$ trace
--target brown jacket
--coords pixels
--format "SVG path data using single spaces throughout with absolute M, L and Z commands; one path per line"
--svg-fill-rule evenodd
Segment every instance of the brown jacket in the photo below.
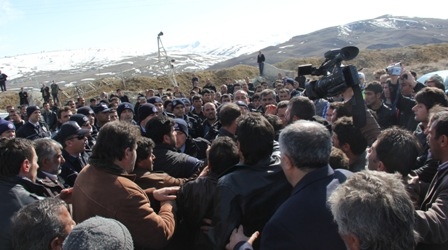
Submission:
M 132 236 L 135 247 L 151 248 L 156 249 L 166 246 L 174 233 L 175 223 L 174 212 L 171 203 L 163 203 L 158 214 L 156 214 L 151 206 L 147 195 L 134 181 L 136 175 L 117 172 L 118 166 L 104 167 L 99 167 L 91 165 L 87 165 L 79 174 L 75 183 L 73 191 L 73 200 L 74 220 L 78 223 L 96 215 L 115 219 L 123 223 L 129 230 Z

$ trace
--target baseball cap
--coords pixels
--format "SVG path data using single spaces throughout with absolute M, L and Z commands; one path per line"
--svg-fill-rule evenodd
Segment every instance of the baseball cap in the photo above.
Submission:
M 13 130 L 15 130 L 15 127 L 13 123 L 9 121 L 2 119 L 0 119 L 0 134 L 1 134 L 6 131 Z
M 117 108 L 117 112 L 118 116 L 120 116 L 122 112 L 126 109 L 131 110 L 133 113 L 134 111 L 134 109 L 132 104 L 128 102 L 124 102 L 120 104 L 119 104 Z
M 84 136 L 88 134 L 90 131 L 89 129 L 83 129 L 79 126 L 77 122 L 73 121 L 67 121 L 61 125 L 60 129 L 53 138 L 55 140 L 62 144 L 63 144 L 66 139 L 71 137 L 75 135 L 80 136 L 84 135 Z
M 146 103 L 141 105 L 140 106 L 138 110 L 138 116 L 139 122 L 143 120 L 149 116 L 155 113 L 158 113 L 158 109 L 152 104 L 150 103 Z
M 78 107 L 77 112 L 78 114 L 82 114 L 86 116 L 91 115 L 95 114 L 94 113 L 92 109 L 88 106 L 84 106 L 79 108 Z
M 88 122 L 89 122 L 89 118 L 83 114 L 75 114 L 70 117 L 70 121 L 74 121 L 80 126 L 82 126 Z
M 110 110 L 107 105 L 103 103 L 99 103 L 99 104 L 95 106 L 93 110 L 96 115 L 96 113 L 105 112 L 109 112 Z
M 183 133 L 187 136 L 188 136 L 188 126 L 185 120 L 178 118 L 174 118 L 176 119 L 173 119 L 175 123 L 174 126 L 174 130 L 179 131 Z
M 174 109 L 177 105 L 181 105 L 185 106 L 184 102 L 180 99 L 174 99 L 172 102 L 172 108 Z
M 149 98 L 148 97 L 147 102 L 152 104 L 159 103 L 163 103 L 162 99 L 161 98 L 157 96 L 154 96 Z

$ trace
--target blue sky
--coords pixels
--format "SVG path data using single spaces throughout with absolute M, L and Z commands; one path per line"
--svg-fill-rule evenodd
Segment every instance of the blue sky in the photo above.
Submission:
M 236 40 L 247 41 L 253 39 L 277 37 L 283 42 L 294 36 L 304 34 L 323 28 L 376 17 L 386 14 L 401 16 L 420 17 L 447 18 L 446 10 L 436 0 L 428 0 L 420 5 L 406 1 L 397 0 L 391 1 L 379 0 L 361 4 L 359 0 L 338 1 L 256 0 L 95 0 L 0 0 L 0 57 L 57 50 L 119 47 L 144 48 L 154 52 L 157 48 L 157 35 L 161 30 L 165 34 L 162 39 L 165 47 L 189 43 L 196 40 L 223 43 Z

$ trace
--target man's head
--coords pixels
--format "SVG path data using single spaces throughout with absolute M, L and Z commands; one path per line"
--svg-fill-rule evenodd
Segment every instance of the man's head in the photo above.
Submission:
M 204 103 L 211 102 L 212 100 L 212 94 L 210 89 L 203 89 L 202 94 L 202 98 L 204 102 Z
M 67 236 L 72 230 L 76 223 L 73 220 L 67 208 L 67 204 L 59 198 L 47 198 L 45 199 L 34 202 L 23 207 L 14 215 L 11 226 L 13 238 L 12 238 L 14 249 L 20 250 L 35 249 L 61 249 L 63 242 Z
M 367 157 L 368 161 L 368 168 L 371 170 L 377 170 L 392 173 L 399 172 L 404 178 L 408 175 L 412 169 L 416 168 L 416 162 L 420 152 L 421 147 L 414 135 L 408 131 L 397 127 L 392 127 L 381 132 L 377 139 L 369 149 Z
M 331 207 L 331 211 L 338 226 L 339 233 L 346 244 L 347 249 L 414 249 L 416 244 L 417 234 L 414 230 L 415 224 L 414 216 L 415 210 L 412 202 L 408 195 L 400 175 L 395 175 L 387 173 L 374 171 L 362 171 L 352 175 L 331 194 L 329 201 Z
M 234 91 L 234 96 L 233 100 L 234 102 L 241 101 L 246 103 L 247 105 L 249 102 L 249 98 L 247 92 L 243 90 L 239 90 L 235 92 Z
M 380 83 L 376 82 L 371 82 L 365 87 L 364 92 L 365 102 L 368 107 L 376 106 L 382 102 L 383 89 Z
M 15 136 L 15 132 L 16 130 L 14 125 L 12 122 L 2 119 L 0 119 L 0 138 L 14 138 Z
M 122 102 L 124 103 L 119 104 L 117 108 L 117 113 L 119 117 L 119 120 L 121 121 L 130 122 L 128 123 L 132 122 L 134 114 L 134 108 L 132 104 L 127 102 Z
M 135 164 L 137 143 L 141 136 L 140 131 L 137 126 L 127 123 L 117 121 L 106 124 L 101 128 L 97 138 L 96 143 L 92 151 L 91 160 L 105 164 L 109 164 L 113 163 L 119 166 L 129 174 L 133 171 Z
M 100 103 L 92 110 L 94 111 L 96 120 L 101 124 L 104 124 L 110 121 L 110 119 L 109 114 L 111 109 L 104 103 Z
M 92 126 L 95 124 L 95 115 L 91 107 L 85 106 L 77 109 L 77 113 L 80 114 L 82 114 L 89 118 L 89 121 Z
M 26 112 L 28 119 L 30 122 L 35 124 L 36 123 L 41 119 L 41 112 L 39 107 L 37 106 L 29 106 L 27 107 L 26 108 Z
M 210 171 L 220 176 L 224 171 L 238 163 L 240 159 L 239 156 L 238 148 L 235 142 L 229 137 L 225 136 L 215 138 L 207 152 L 208 156 L 208 166 Z
M 425 85 L 427 85 L 429 87 L 436 87 L 440 89 L 445 92 L 445 87 L 444 82 L 442 77 L 437 74 L 433 75 L 432 75 L 429 79 L 425 81 Z
M 415 96 L 416 105 L 412 109 L 415 115 L 415 120 L 421 122 L 428 122 L 429 118 L 429 111 L 433 106 L 437 104 L 441 106 L 448 107 L 448 100 L 444 92 L 438 88 L 432 87 L 426 87 L 419 91 Z
M 87 138 L 88 134 L 90 133 L 90 129 L 82 129 L 77 122 L 73 121 L 69 121 L 61 125 L 60 129 L 53 138 L 55 140 L 61 144 L 66 151 L 70 153 L 75 155 L 85 151 L 85 145 Z
M 159 116 L 150 120 L 146 125 L 147 137 L 151 138 L 156 144 L 166 144 L 173 147 L 176 145 L 176 132 L 174 128 L 175 124 L 173 120 L 165 116 Z
M 276 105 L 276 94 L 274 90 L 270 89 L 265 89 L 260 93 L 261 99 L 261 105 L 262 105 L 264 109 L 267 105 L 272 104 Z
M 233 101 L 232 100 L 230 94 L 223 94 L 221 97 L 221 101 L 220 99 L 221 104 L 225 104 L 225 103 Z
M 189 135 L 188 130 L 188 126 L 185 120 L 179 118 L 175 118 L 174 120 L 175 124 L 174 123 L 174 128 L 176 132 L 176 148 L 180 149 L 186 142 Z
M 153 163 L 155 159 L 155 157 L 153 153 L 153 149 L 155 146 L 154 142 L 149 138 L 145 137 L 142 137 L 137 143 L 137 155 L 135 167 L 138 168 L 146 169 L 148 171 L 152 171 L 153 169 Z
M 34 141 L 34 145 L 36 153 L 38 157 L 38 161 L 37 162 L 39 166 L 40 171 L 43 171 L 50 174 L 57 175 L 61 174 L 61 166 L 66 161 L 62 155 L 62 145 L 56 141 L 52 139 L 48 138 L 40 138 L 35 140 Z
M 192 106 L 193 106 L 195 110 L 201 110 L 202 108 L 203 103 L 202 98 L 200 95 L 194 95 L 192 98 Z
M 286 101 L 280 101 L 277 106 L 277 114 L 276 114 L 280 119 L 282 122 L 283 126 L 285 126 L 287 125 L 286 116 L 286 110 L 288 106 L 289 101 L 285 100 Z
M 223 105 L 222 105 L 219 111 L 219 119 L 223 127 L 230 127 L 235 126 L 236 129 L 237 120 L 240 117 L 242 113 L 240 108 L 237 104 L 233 103 L 227 103 Z
M 29 179 L 34 182 L 36 179 L 38 166 L 37 161 L 37 156 L 35 151 L 33 142 L 29 140 L 21 138 L 0 138 L 0 161 L 2 165 L 0 168 L 0 177 L 9 177 L 20 176 L 25 177 Z
M 442 163 L 448 160 L 448 115 L 448 111 L 442 111 L 432 115 L 428 125 L 427 139 L 433 159 L 441 161 Z
M 172 112 L 175 116 L 175 117 L 179 118 L 183 118 L 185 114 L 185 106 L 184 102 L 180 99 L 174 99 L 172 102 Z
M 290 91 L 288 89 L 284 88 L 283 88 L 281 89 L 280 89 L 278 93 L 279 99 L 281 101 L 289 100 L 291 99 L 290 96 Z
M 69 106 L 65 106 L 58 110 L 57 115 L 58 117 L 58 121 L 61 125 L 62 124 L 70 120 L 70 117 L 74 114 Z
M 161 98 L 157 96 L 153 96 L 149 98 L 148 97 L 147 102 L 153 104 L 158 110 L 159 114 L 163 113 L 164 109 L 163 102 Z
M 332 145 L 330 133 L 326 127 L 316 122 L 303 120 L 299 120 L 289 125 L 283 129 L 279 136 L 280 150 L 282 158 L 282 167 L 290 183 L 294 182 L 288 175 L 288 174 L 292 168 L 298 168 L 304 171 L 327 166 L 331 151 Z
M 237 139 L 240 151 L 244 158 L 244 163 L 250 165 L 256 164 L 261 160 L 271 155 L 273 151 L 273 144 L 275 136 L 274 129 L 267 119 L 263 117 L 260 113 L 254 113 L 250 113 L 240 119 L 238 123 L 237 132 L 238 137 Z
M 344 116 L 335 121 L 332 127 L 333 131 L 333 135 L 332 138 L 334 146 L 341 149 L 345 153 L 352 153 L 355 155 L 360 155 L 364 153 L 367 147 L 367 141 L 361 132 L 360 129 L 354 126 L 352 118 Z
M 151 119 L 157 116 L 158 116 L 158 110 L 155 105 L 154 105 L 150 103 L 145 103 L 141 105 L 140 104 L 138 111 L 138 118 L 139 122 L 138 122 L 141 126 L 145 127 L 147 122 Z
M 288 107 L 285 113 L 285 118 L 287 122 L 287 124 L 290 124 L 295 121 L 300 119 L 305 120 L 311 120 L 315 114 L 315 106 L 313 102 L 307 97 L 303 96 L 298 96 L 291 98 L 288 104 Z
M 209 102 L 209 103 L 204 104 L 203 109 L 204 116 L 205 116 L 208 121 L 210 121 L 214 122 L 217 118 L 217 112 L 216 107 L 214 103 Z

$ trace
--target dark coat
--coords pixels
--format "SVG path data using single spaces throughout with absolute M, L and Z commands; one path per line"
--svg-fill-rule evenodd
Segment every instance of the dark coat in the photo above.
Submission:
M 28 139 L 33 140 L 40 138 L 50 138 L 51 134 L 47 124 L 43 121 L 39 121 L 39 128 L 37 128 L 32 124 L 29 122 L 27 122 L 19 128 L 16 132 L 16 137 L 24 138 Z
M 338 170 L 334 171 L 327 165 L 311 172 L 305 175 L 297 184 L 294 188 L 291 195 L 278 209 L 266 225 L 261 238 L 261 249 L 331 249 L 335 250 L 339 249 L 344 250 L 346 249 L 345 245 L 338 232 L 337 224 L 335 222 L 327 204 L 328 197 L 351 173 L 345 170 Z
M 65 160 L 65 163 L 61 165 L 61 172 L 59 176 L 64 180 L 65 184 L 71 187 L 74 186 L 74 183 L 77 177 L 79 172 L 81 171 L 83 167 L 87 165 L 88 161 L 88 155 L 84 152 L 80 154 L 82 155 L 78 158 L 76 158 L 70 155 L 67 151 L 63 150 L 62 149 L 62 154 Z
M 10 230 L 10 221 L 15 212 L 16 212 L 21 208 L 27 205 L 40 199 L 40 197 L 27 191 L 22 185 L 18 184 L 20 179 L 17 177 L 1 177 L 0 180 L 0 222 L 0 246 L 4 249 L 12 249 L 12 244 L 11 240 L 12 236 Z
M 153 150 L 153 154 L 154 154 L 156 158 L 154 161 L 154 171 L 161 171 L 166 173 L 171 176 L 178 178 L 189 178 L 201 171 L 204 166 L 205 162 L 198 159 L 190 156 L 186 154 L 177 152 L 174 148 L 168 145 L 162 144 L 157 144 Z
M 244 227 L 245 235 L 250 235 L 257 230 L 262 234 L 263 228 L 267 222 L 275 212 L 280 205 L 289 197 L 292 189 L 285 176 L 280 165 L 280 155 L 279 151 L 275 150 L 272 156 L 266 158 L 253 165 L 243 165 L 238 164 L 232 168 L 219 179 L 214 200 L 214 205 L 213 230 L 210 231 L 212 238 L 215 242 L 215 249 L 224 249 L 233 229 L 237 228 L 241 223 Z M 257 248 L 257 244 L 253 247 Z

